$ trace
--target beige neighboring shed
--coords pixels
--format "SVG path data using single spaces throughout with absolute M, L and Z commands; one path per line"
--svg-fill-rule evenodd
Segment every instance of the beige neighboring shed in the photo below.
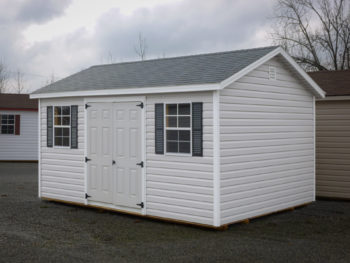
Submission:
M 320 197 L 343 198 L 350 199 L 350 70 L 337 71 L 315 72 L 309 74 L 319 85 L 322 89 L 326 91 L 326 98 L 317 101 L 316 106 L 316 195 Z

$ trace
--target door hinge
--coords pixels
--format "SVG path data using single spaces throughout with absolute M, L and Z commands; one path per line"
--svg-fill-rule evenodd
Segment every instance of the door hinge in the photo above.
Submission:
M 144 208 L 144 203 L 142 202 L 138 204 L 135 205 L 142 207 L 140 208 Z
M 135 105 L 141 108 L 142 110 L 144 106 L 143 102 L 139 103 L 141 104 Z
M 88 197 L 92 197 L 86 193 L 85 194 L 85 199 L 90 198 Z
M 142 160 L 141 162 L 136 164 L 137 165 L 141 166 L 142 169 L 144 166 L 144 162 Z
M 86 157 L 85 158 L 85 162 L 87 162 L 91 160 L 92 159 L 90 159 Z
M 86 108 L 91 107 L 91 105 L 85 104 L 85 109 L 88 109 Z

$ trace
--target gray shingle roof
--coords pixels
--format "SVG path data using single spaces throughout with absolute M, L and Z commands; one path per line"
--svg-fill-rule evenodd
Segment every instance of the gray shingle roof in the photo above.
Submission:
M 34 94 L 57 92 L 84 91 L 110 89 L 152 87 L 203 84 L 209 84 L 218 83 L 228 78 L 267 54 L 278 47 L 275 46 L 224 52 L 187 56 L 122 63 L 94 66 L 53 83 L 38 90 L 33 93 Z

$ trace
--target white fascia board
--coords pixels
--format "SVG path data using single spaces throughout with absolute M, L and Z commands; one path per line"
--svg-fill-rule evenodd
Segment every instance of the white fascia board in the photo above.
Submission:
M 160 93 L 171 93 L 186 92 L 207 91 L 220 90 L 220 84 L 201 84 L 199 85 L 189 85 L 173 86 L 155 87 L 137 88 L 115 89 L 98 90 L 84 91 L 74 91 L 58 92 L 35 94 L 30 94 L 30 99 L 47 98 L 72 97 L 79 97 L 98 96 L 121 95 L 151 94 Z
M 281 47 L 277 47 L 276 49 L 272 50 L 272 51 L 253 63 L 249 65 L 243 69 L 220 83 L 222 89 L 226 87 L 239 79 L 258 67 L 277 55 L 279 55 L 283 56 L 286 60 L 298 73 L 311 87 L 313 89 L 314 93 L 317 98 L 323 98 L 325 97 L 325 93 L 311 77 L 295 62 L 293 58 L 286 53 Z
M 317 101 L 333 101 L 346 100 L 350 100 L 350 96 L 345 96 L 347 95 L 341 96 L 341 95 L 339 96 L 326 96 L 326 97 L 321 99 L 317 99 Z

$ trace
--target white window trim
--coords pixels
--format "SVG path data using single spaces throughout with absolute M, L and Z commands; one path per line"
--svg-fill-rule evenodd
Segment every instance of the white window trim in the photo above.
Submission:
M 164 153 L 165 155 L 174 156 L 192 156 L 192 102 L 165 102 L 163 108 L 164 106 L 163 112 L 164 112 L 163 120 L 164 132 L 163 130 L 164 136 Z M 167 130 L 189 130 L 190 132 L 190 152 L 188 153 L 182 153 L 178 152 L 178 153 L 171 152 L 167 152 L 167 139 L 166 134 Z M 168 115 L 166 113 L 166 106 L 170 104 L 177 104 L 175 105 L 184 104 L 189 104 L 190 106 L 190 114 L 188 115 L 180 115 L 181 116 L 189 116 L 190 118 L 190 127 L 176 127 L 178 128 L 170 127 L 166 127 L 166 117 L 169 116 L 174 116 L 178 117 L 179 115 Z
M 275 66 L 269 66 L 269 69 L 268 74 L 269 80 L 277 80 L 277 71 Z
M 9 136 L 16 135 L 16 114 L 0 114 L 0 135 L 4 136 L 5 135 L 6 136 L 7 135 Z M 2 117 L 3 115 L 7 115 L 8 116 L 13 115 L 14 117 L 13 129 L 13 133 L 9 133 L 11 134 L 7 133 L 5 134 L 4 132 L 4 134 L 1 132 L 2 122 Z M 6 124 L 7 127 L 10 124 Z
M 53 148 L 60 149 L 70 149 L 71 145 L 71 106 L 69 105 L 55 105 L 54 104 L 52 113 L 53 115 Z M 67 125 L 55 125 L 55 107 L 69 107 L 70 109 L 70 113 L 69 118 L 70 116 L 70 122 L 69 126 Z M 58 128 L 69 128 L 69 145 L 67 146 L 56 146 L 55 143 L 55 130 L 56 126 Z M 62 114 L 59 116 L 67 116 Z

